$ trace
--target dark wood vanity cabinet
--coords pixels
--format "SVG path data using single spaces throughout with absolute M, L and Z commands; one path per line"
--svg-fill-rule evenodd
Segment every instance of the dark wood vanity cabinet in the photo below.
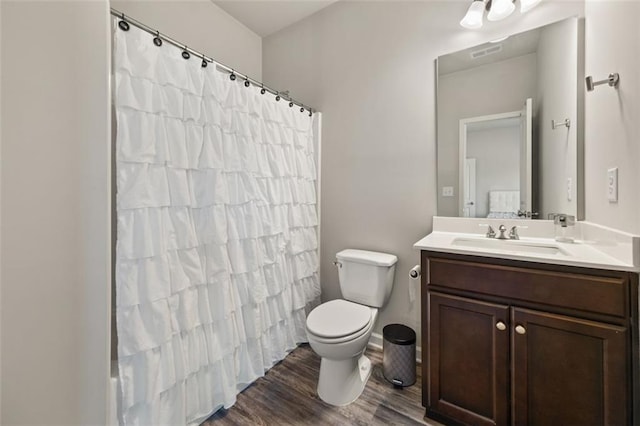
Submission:
M 451 424 L 492 425 L 616 425 L 638 424 L 638 419 L 632 417 L 634 388 L 637 384 L 637 275 L 625 272 L 605 271 L 422 251 L 423 402 L 427 416 Z

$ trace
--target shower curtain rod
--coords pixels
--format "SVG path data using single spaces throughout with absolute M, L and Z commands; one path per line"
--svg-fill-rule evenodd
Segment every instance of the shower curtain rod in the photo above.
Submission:
M 195 50 L 190 48 L 186 44 L 181 43 L 170 37 L 154 29 L 139 21 L 128 16 L 114 8 L 111 8 L 111 15 L 144 31 L 174 46 L 179 48 L 188 53 L 200 58 L 204 61 L 215 64 L 217 68 L 225 72 L 229 73 L 231 79 L 234 80 L 238 77 L 243 80 L 246 87 L 251 84 L 262 89 L 262 93 L 268 92 L 276 96 L 276 101 L 279 101 L 281 98 L 289 102 L 290 108 L 294 105 L 301 107 L 301 112 L 308 109 L 310 117 L 315 111 L 313 108 L 306 106 L 290 97 L 287 92 L 280 92 L 265 85 L 261 82 L 254 79 L 245 74 L 240 73 L 234 69 L 222 63 Z

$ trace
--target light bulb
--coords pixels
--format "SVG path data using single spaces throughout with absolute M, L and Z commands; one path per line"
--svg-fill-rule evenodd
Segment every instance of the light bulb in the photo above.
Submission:
M 514 5 L 512 0 L 492 0 L 492 2 L 487 18 L 490 21 L 496 21 L 504 19 L 511 15 L 515 9 L 515 5 Z
M 484 0 L 474 0 L 472 3 L 463 19 L 460 21 L 460 25 L 465 28 L 470 29 L 477 29 L 482 27 L 483 23 L 483 18 L 485 7 Z
M 521 0 L 520 3 L 520 11 L 521 13 L 525 13 L 527 12 L 539 4 L 541 0 Z

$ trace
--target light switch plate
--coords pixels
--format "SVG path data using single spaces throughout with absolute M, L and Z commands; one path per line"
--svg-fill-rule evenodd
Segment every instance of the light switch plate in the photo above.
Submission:
M 607 174 L 607 195 L 609 202 L 613 203 L 618 202 L 618 167 L 608 169 Z
M 442 196 L 445 197 L 453 197 L 454 195 L 454 190 L 452 186 L 444 186 L 446 187 L 442 187 Z

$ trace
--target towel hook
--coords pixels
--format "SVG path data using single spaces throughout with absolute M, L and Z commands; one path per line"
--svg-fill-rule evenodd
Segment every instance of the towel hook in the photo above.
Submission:
M 565 126 L 570 129 L 570 125 L 571 123 L 569 118 L 567 118 L 563 121 L 560 121 L 552 120 L 552 129 L 556 129 L 559 127 Z
M 620 78 L 618 73 L 612 73 L 607 77 L 609 78 L 594 82 L 592 76 L 586 76 L 586 83 L 587 91 L 593 91 L 596 86 L 607 83 L 611 87 L 618 88 Z

